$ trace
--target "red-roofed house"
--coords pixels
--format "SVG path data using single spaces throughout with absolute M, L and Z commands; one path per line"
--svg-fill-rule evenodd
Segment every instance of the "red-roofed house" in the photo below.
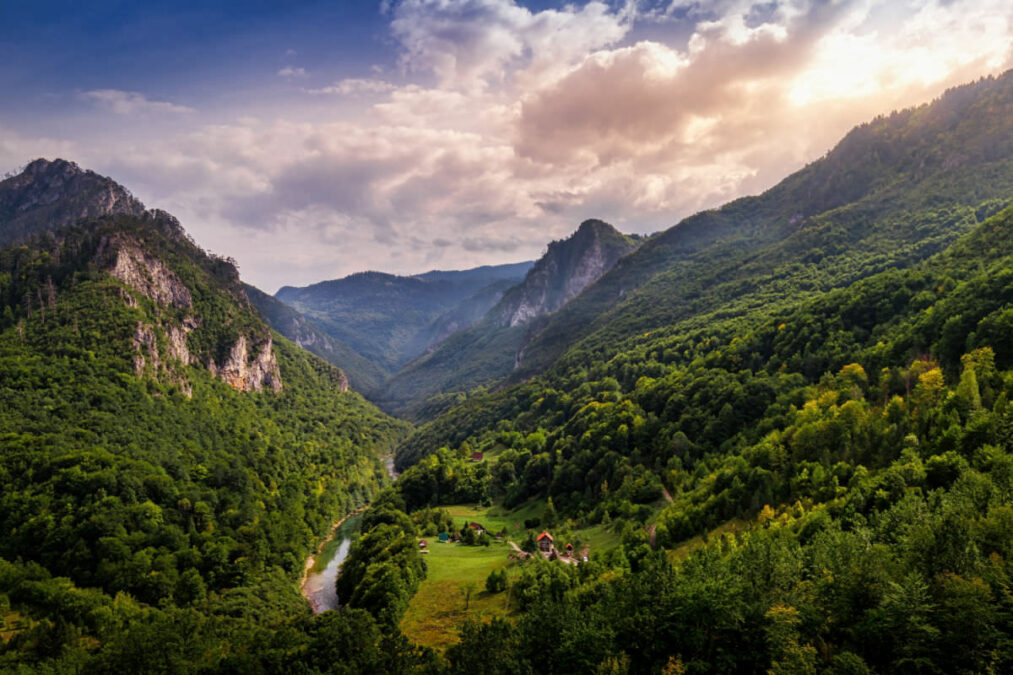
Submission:
M 544 553 L 549 553 L 553 545 L 553 538 L 547 531 L 543 531 L 537 538 L 537 543 L 540 550 Z

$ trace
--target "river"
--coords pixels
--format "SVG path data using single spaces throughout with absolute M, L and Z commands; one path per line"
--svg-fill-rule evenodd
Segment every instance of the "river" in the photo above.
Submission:
M 337 609 L 339 604 L 335 586 L 340 567 L 348 555 L 353 535 L 359 530 L 361 519 L 361 510 L 348 515 L 336 523 L 329 538 L 323 543 L 317 553 L 308 558 L 301 588 L 302 593 L 310 604 L 315 615 Z M 392 480 L 396 480 L 398 475 L 394 468 L 393 455 L 384 458 L 384 464 Z
M 350 548 L 352 535 L 358 531 L 362 513 L 353 513 L 337 524 L 330 538 L 324 542 L 318 553 L 307 560 L 306 571 L 302 585 L 302 592 L 310 604 L 315 614 L 337 609 L 339 605 L 335 585 L 340 566 L 346 558 Z

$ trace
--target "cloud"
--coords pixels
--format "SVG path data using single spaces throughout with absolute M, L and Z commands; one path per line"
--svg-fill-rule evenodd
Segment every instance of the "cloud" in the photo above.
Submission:
M 192 108 L 163 101 L 150 100 L 142 93 L 110 89 L 100 89 L 83 92 L 81 96 L 86 100 L 92 101 L 120 115 L 130 115 L 140 113 L 161 113 L 179 114 L 195 112 Z
M 392 7 L 391 31 L 402 47 L 401 63 L 408 71 L 433 73 L 444 88 L 480 88 L 505 82 L 512 68 L 528 60 L 527 68 L 532 72 L 549 71 L 564 67 L 595 49 L 616 43 L 624 37 L 632 25 L 632 12 L 626 9 L 612 10 L 605 3 L 594 0 L 580 7 L 568 4 L 562 9 L 533 12 L 511 0 L 403 0 Z
M 298 79 L 305 78 L 309 75 L 304 68 L 300 67 L 285 66 L 278 71 L 277 76 L 285 78 L 296 78 Z
M 29 161 L 42 157 L 52 159 L 58 158 L 73 157 L 77 147 L 75 143 L 71 141 L 40 137 L 28 137 L 0 124 L 0 175 L 20 172 Z
M 884 0 L 805 0 L 567 4 L 537 12 L 510 0 L 402 0 L 386 8 L 400 73 L 363 66 L 362 75 L 298 93 L 267 109 L 244 108 L 233 116 L 198 114 L 165 122 L 142 118 L 146 135 L 129 142 L 76 144 L 76 158 L 121 180 L 147 203 L 174 212 L 204 245 L 239 258 L 245 277 L 269 289 L 373 268 L 408 273 L 439 266 L 459 268 L 536 257 L 547 241 L 567 236 L 584 218 L 599 217 L 629 231 L 657 231 L 698 210 L 762 190 L 826 152 L 849 128 L 878 114 L 931 100 L 946 88 L 1010 66 L 1013 31 L 1004 0 L 918 0 L 906 6 Z M 120 97 L 88 98 L 135 112 L 168 105 L 120 91 Z
M 346 78 L 330 86 L 321 88 L 311 89 L 307 89 L 305 93 L 316 95 L 348 95 L 364 93 L 369 93 L 376 94 L 388 92 L 396 89 L 395 85 L 382 80 L 358 78 Z

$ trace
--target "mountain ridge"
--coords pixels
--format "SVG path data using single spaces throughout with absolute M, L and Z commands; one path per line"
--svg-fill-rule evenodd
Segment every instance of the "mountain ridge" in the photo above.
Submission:
M 430 397 L 461 392 L 501 379 L 512 371 L 531 334 L 538 329 L 542 322 L 612 267 L 625 255 L 639 246 L 642 239 L 623 234 L 607 223 L 594 219 L 585 221 L 569 238 L 549 243 L 545 254 L 536 261 L 522 282 L 505 291 L 502 298 L 475 324 L 450 336 L 437 348 L 405 366 L 387 383 L 381 401 L 387 409 L 414 415 L 423 408 Z
M 76 163 L 61 159 L 51 160 L 40 158 L 29 163 L 21 172 L 0 181 L 0 244 L 5 244 L 33 234 L 71 224 L 85 218 L 117 214 L 140 216 L 146 212 L 146 207 L 125 188 L 111 179 L 89 170 L 81 169 Z

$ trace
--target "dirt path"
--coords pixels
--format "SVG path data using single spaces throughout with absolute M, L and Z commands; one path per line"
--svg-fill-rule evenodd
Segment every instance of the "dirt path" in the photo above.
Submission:
M 669 503 L 673 503 L 673 499 L 671 495 L 667 489 L 663 487 L 662 491 L 664 499 Z

